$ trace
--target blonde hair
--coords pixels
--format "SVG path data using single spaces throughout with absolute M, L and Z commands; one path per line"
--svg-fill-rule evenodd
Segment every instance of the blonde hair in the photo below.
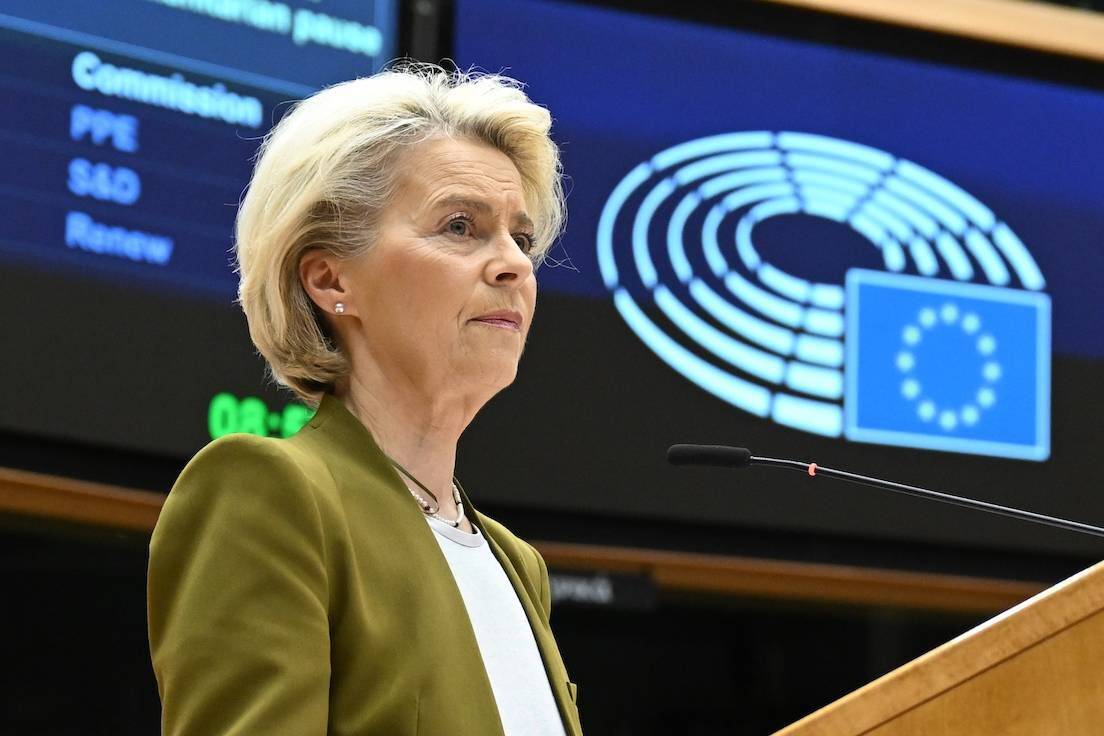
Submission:
M 411 145 L 436 135 L 468 138 L 490 144 L 508 156 L 520 173 L 524 194 L 537 229 L 531 257 L 538 266 L 562 229 L 564 204 L 559 153 L 550 136 L 550 112 L 527 99 L 518 81 L 499 75 L 444 70 L 436 66 L 408 62 L 384 72 L 334 85 L 298 102 L 264 138 L 258 150 L 252 178 L 237 212 L 234 247 L 239 277 L 238 301 L 246 316 L 252 341 L 266 360 L 272 377 L 313 407 L 350 369 L 347 358 L 331 338 L 322 314 L 303 289 L 298 272 L 300 258 L 309 249 L 323 248 L 340 257 L 355 257 L 371 247 L 379 212 L 387 205 L 396 186 L 398 156 Z

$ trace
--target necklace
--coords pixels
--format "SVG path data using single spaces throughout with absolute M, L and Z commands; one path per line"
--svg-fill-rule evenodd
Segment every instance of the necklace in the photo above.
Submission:
M 433 507 L 424 497 L 407 484 L 407 488 L 418 502 L 424 514 L 456 528 L 460 526 L 465 517 L 463 505 L 459 491 L 454 479 L 452 486 L 453 499 L 457 507 L 458 514 L 455 520 L 447 519 L 439 514 L 440 504 L 435 494 L 431 491 L 408 471 L 388 456 L 390 462 L 409 479 L 432 498 L 437 508 Z

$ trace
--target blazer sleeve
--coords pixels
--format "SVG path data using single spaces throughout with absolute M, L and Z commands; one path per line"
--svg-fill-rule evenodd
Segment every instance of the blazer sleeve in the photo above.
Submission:
M 233 434 L 208 445 L 185 468 L 165 502 L 151 540 L 148 573 L 148 625 L 152 660 L 162 704 L 162 733 L 166 736 L 256 736 L 280 733 L 323 736 L 327 733 L 330 665 L 327 582 L 322 522 L 310 482 L 276 440 Z

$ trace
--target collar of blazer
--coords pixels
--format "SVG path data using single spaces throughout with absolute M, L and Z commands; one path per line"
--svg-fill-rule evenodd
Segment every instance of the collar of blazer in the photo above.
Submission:
M 581 736 L 577 709 L 569 687 L 565 668 L 549 624 L 549 611 L 544 609 L 540 587 L 547 584 L 534 550 L 497 522 L 481 514 L 471 501 L 463 487 L 458 484 L 466 512 L 470 520 L 484 533 L 496 558 L 501 565 L 517 594 L 534 634 L 568 736 Z M 399 494 L 409 497 L 409 491 L 364 424 L 346 408 L 341 400 L 328 393 L 323 395 L 317 411 L 308 425 L 323 441 L 328 450 L 340 453 L 346 460 L 362 466 L 371 474 L 383 479 Z M 423 515 L 413 498 L 409 498 L 410 511 Z M 535 564 L 538 569 L 537 578 L 530 572 Z M 432 536 L 424 535 L 426 543 L 433 543 Z

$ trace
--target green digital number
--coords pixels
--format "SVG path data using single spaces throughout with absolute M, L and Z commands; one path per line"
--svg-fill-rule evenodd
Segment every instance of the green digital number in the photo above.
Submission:
M 238 399 L 230 393 L 223 392 L 216 395 L 210 403 L 208 414 L 208 430 L 211 438 L 214 439 L 238 431 L 237 415 L 238 405 Z
M 268 407 L 263 401 L 255 397 L 245 397 L 240 401 L 238 414 L 239 424 L 239 431 L 266 437 L 269 433 L 266 423 L 268 413 Z
M 216 439 L 228 434 L 241 432 L 264 436 L 276 435 L 287 437 L 294 435 L 312 418 L 314 412 L 306 406 L 298 403 L 287 404 L 281 411 L 270 411 L 267 404 L 261 399 L 256 397 L 239 398 L 228 392 L 222 392 L 213 397 L 209 405 L 208 416 L 208 431 L 211 438 Z

